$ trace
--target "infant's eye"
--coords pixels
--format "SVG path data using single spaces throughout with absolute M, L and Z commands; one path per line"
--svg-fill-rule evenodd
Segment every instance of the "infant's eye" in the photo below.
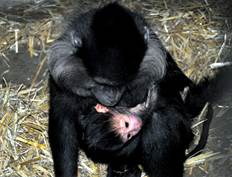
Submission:
M 129 127 L 129 123 L 127 122 L 125 122 L 125 127 L 128 128 Z

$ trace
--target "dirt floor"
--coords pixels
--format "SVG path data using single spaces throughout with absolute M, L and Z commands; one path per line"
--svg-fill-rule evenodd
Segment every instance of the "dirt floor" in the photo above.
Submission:
M 44 99 L 47 104 L 47 90 L 46 81 L 47 77 L 46 56 L 47 47 L 51 44 L 52 40 L 56 38 L 59 32 L 64 13 L 71 11 L 73 1 L 62 1 L 57 5 L 57 1 L 38 1 L 38 3 L 33 3 L 36 1 L 24 1 L 23 6 L 12 0 L 12 4 L 8 4 L 13 8 L 6 8 L 5 0 L 0 2 L 0 31 L 0 44 L 0 72 L 1 78 L 0 94 L 0 111 L 3 110 L 0 116 L 0 153 L 0 177 L 11 176 L 28 176 L 29 172 L 20 171 L 18 166 L 13 163 L 14 155 L 6 162 L 7 153 L 6 146 L 1 146 L 9 140 L 4 137 L 4 131 L 1 131 L 1 123 L 5 117 L 6 113 L 10 108 L 1 108 L 1 104 L 4 105 L 4 97 L 1 93 L 5 93 L 4 89 L 8 88 L 10 84 L 15 87 L 32 88 L 36 88 L 45 87 L 45 94 Z M 201 158 L 192 162 L 186 168 L 186 177 L 232 177 L 232 72 L 226 72 L 223 76 L 221 82 L 223 86 L 221 89 L 222 95 L 214 106 L 214 117 L 211 125 L 209 139 L 206 147 L 204 151 L 206 153 L 210 152 L 213 156 Z M 217 54 L 220 53 L 219 61 L 232 61 L 232 22 L 232 4 L 228 1 L 219 0 L 219 1 L 208 0 L 203 1 L 197 0 L 192 2 L 191 5 L 195 4 L 199 5 L 199 12 L 207 21 L 220 22 L 220 25 L 217 26 L 218 34 L 213 37 L 213 41 L 217 41 L 215 48 Z M 192 10 L 195 15 L 195 10 L 190 9 L 193 6 L 187 5 L 190 1 L 179 1 L 176 3 L 171 0 L 164 0 L 162 8 L 157 11 L 147 7 L 153 5 L 150 0 L 146 0 L 147 6 L 140 6 L 140 1 L 135 1 L 134 5 L 130 0 L 122 2 L 136 10 L 140 10 L 146 17 L 158 30 L 164 43 L 174 56 L 181 57 L 181 53 L 175 53 L 174 46 L 175 43 L 167 42 L 167 34 L 163 35 L 162 32 L 166 28 L 161 19 L 158 24 L 154 24 L 154 21 L 150 18 L 158 18 L 160 13 L 168 13 L 180 11 L 184 14 L 190 14 L 188 18 L 192 21 Z M 178 57 L 178 63 L 183 70 L 192 78 L 196 80 L 204 76 L 199 77 L 197 76 L 206 69 L 195 66 L 190 67 L 192 61 L 186 60 L 179 61 Z M 44 158 L 44 162 L 38 162 L 43 165 L 37 169 L 44 172 L 36 174 L 31 173 L 31 176 L 51 176 L 52 172 L 45 167 L 51 168 L 52 163 L 49 155 L 41 153 L 41 159 Z M 214 56 L 209 53 L 207 59 L 200 59 L 196 59 L 196 63 L 200 62 L 200 65 L 208 65 L 215 60 Z M 89 172 L 83 177 L 98 175 L 91 175 L 91 167 L 86 167 L 84 159 L 80 169 Z M 18 49 L 15 43 L 15 29 L 21 29 L 18 35 Z M 87 10 L 93 4 L 81 1 Z M 44 134 L 47 148 L 46 131 L 47 121 L 45 123 Z M 149 13 L 145 10 L 141 10 L 145 7 L 150 9 Z M 10 39 L 4 37 L 12 32 Z M 25 160 L 27 165 L 34 161 Z M 214 14 L 211 19 L 207 14 Z M 207 45 L 211 45 L 212 41 L 208 41 Z M 40 34 L 37 33 L 36 29 L 40 29 Z M 45 116 L 47 116 L 47 109 L 46 107 Z M 100 1 L 96 1 L 94 4 L 100 3 Z M 197 48 L 192 49 L 196 53 Z M 198 39 L 200 44 L 202 39 Z M 8 29 L 6 32 L 6 23 Z M 178 28 L 174 30 L 183 30 Z M 33 39 L 33 43 L 29 41 Z M 24 10 L 27 6 L 27 11 Z M 39 22 L 39 27 L 36 23 Z M 225 91 L 224 87 L 228 88 Z M 29 145 L 28 149 L 32 148 Z M 47 162 L 50 165 L 46 166 Z

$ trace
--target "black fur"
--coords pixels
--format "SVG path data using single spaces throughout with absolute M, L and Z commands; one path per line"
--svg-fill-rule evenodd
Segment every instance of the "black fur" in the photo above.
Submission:
M 140 177 L 141 173 L 138 164 L 142 165 L 148 176 L 153 177 L 183 177 L 183 164 L 186 158 L 185 151 L 192 140 L 191 124 L 192 118 L 179 93 L 184 87 L 194 85 L 180 70 L 170 55 L 163 47 L 156 35 L 151 31 L 142 17 L 114 3 L 86 13 L 72 19 L 69 26 L 61 37 L 54 43 L 49 52 L 50 90 L 49 133 L 49 139 L 53 156 L 55 173 L 57 177 L 73 177 L 77 175 L 78 152 L 80 148 L 84 150 L 89 158 L 97 162 L 109 164 L 108 171 L 108 177 Z M 93 107 L 100 102 L 107 106 L 122 107 L 132 107 L 147 100 L 148 91 L 152 86 L 156 86 L 152 93 L 156 98 L 154 103 L 150 104 L 147 110 L 140 116 L 143 122 L 143 126 L 139 133 L 129 141 L 124 143 L 114 133 L 110 124 L 110 115 L 97 113 Z

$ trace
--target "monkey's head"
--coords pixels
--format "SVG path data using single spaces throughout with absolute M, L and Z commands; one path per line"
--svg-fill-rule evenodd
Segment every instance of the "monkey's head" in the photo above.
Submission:
M 112 124 L 112 115 L 109 113 L 99 114 L 95 112 L 91 112 L 85 119 L 89 121 L 88 122 L 85 127 L 84 134 L 84 140 L 88 149 L 92 149 L 100 151 L 107 151 L 112 152 L 116 151 L 120 149 L 124 146 L 125 142 L 123 141 L 121 136 L 116 132 L 114 130 Z
M 111 151 L 119 150 L 123 147 L 128 143 L 130 143 L 130 140 L 136 136 L 139 132 L 142 127 L 142 122 L 140 118 L 132 114 L 115 112 L 109 110 L 101 112 L 104 109 L 108 109 L 98 104 L 95 107 L 96 112 L 94 111 L 90 113 L 86 119 L 88 122 L 85 127 L 84 135 L 85 141 L 88 147 L 100 150 L 109 151 L 113 152 Z
M 90 114 L 87 116 L 95 116 L 93 117 L 85 117 L 88 122 L 87 126 L 86 127 L 85 126 L 83 143 L 85 144 L 84 147 L 86 155 L 94 161 L 97 160 L 99 163 L 99 158 L 101 163 L 105 163 L 115 158 L 126 158 L 126 157 L 131 155 L 136 148 L 140 140 L 140 138 L 136 138 L 130 139 L 131 140 L 125 142 L 120 135 L 116 132 L 115 131 L 112 125 L 112 115 L 111 115 L 107 113 L 102 114 L 98 114 L 94 113 L 95 114 Z M 104 154 L 104 156 L 101 155 Z
M 83 39 L 83 44 L 82 55 L 83 61 L 86 66 L 89 73 L 94 79 L 97 83 L 116 86 L 117 85 L 122 85 L 133 79 L 138 71 L 141 62 L 145 54 L 146 48 L 147 50 L 146 42 L 144 38 L 144 28 L 139 27 L 135 20 L 135 14 L 123 7 L 116 3 L 112 3 L 97 10 L 94 14 L 93 19 L 91 22 L 89 35 L 87 39 Z

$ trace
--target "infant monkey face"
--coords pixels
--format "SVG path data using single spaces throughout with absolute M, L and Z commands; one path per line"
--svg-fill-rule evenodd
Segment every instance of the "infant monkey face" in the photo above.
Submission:
M 117 134 L 121 136 L 123 142 L 126 142 L 136 135 L 140 130 L 142 126 L 142 122 L 140 118 L 135 115 L 131 114 L 114 114 L 112 118 L 112 126 L 114 130 Z
M 112 114 L 111 120 L 110 121 L 112 126 L 112 130 L 118 135 L 120 136 L 123 142 L 126 142 L 136 135 L 140 130 L 142 126 L 142 122 L 140 118 L 133 112 L 128 111 L 124 113 L 120 113 L 115 111 L 112 111 L 111 109 L 104 106 L 100 104 L 98 104 L 95 106 L 95 110 L 100 113 L 108 113 L 108 112 Z

